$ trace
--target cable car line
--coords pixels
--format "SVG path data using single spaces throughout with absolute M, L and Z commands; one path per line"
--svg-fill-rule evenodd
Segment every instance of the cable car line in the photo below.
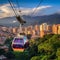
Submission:
M 17 12 L 15 8 L 14 10 L 14 4 L 10 2 L 12 1 L 8 0 L 9 4 L 10 4 L 12 9 L 14 12 L 16 16 L 16 20 L 17 19 L 19 23 L 23 25 L 25 23 L 27 22 L 25 21 L 21 18 L 21 17 Z
M 16 12 L 10 0 L 8 0 L 9 3 L 15 15 L 16 16 L 17 16 Z
M 18 10 L 17 12 L 16 6 L 13 2 L 13 0 L 11 0 L 12 5 L 15 10 L 15 11 L 18 17 Z
M 37 5 L 32 14 L 33 16 L 34 14 L 39 6 L 40 6 L 43 1 L 44 0 L 40 0 L 39 4 Z
M 20 14 L 21 14 L 20 3 L 19 5 L 19 0 L 16 0 L 17 7 Z

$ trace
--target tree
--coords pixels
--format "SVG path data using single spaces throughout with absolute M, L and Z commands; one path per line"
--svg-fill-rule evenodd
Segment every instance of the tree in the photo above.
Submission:
M 9 50 L 12 51 L 12 47 L 11 46 L 13 38 L 7 38 L 4 44 L 9 47 Z
M 60 35 L 56 35 L 58 34 L 55 35 L 51 38 L 49 39 L 49 43 L 53 45 L 53 47 L 55 50 L 60 47 Z
M 40 56 L 35 56 L 30 59 L 32 60 L 41 60 Z
M 58 60 L 60 60 L 60 48 L 58 48 L 56 53 L 57 59 Z
M 48 53 L 46 54 L 53 52 L 54 50 L 52 47 L 52 45 L 48 43 L 40 43 L 42 44 L 38 45 L 38 52 L 43 53 Z
M 47 40 L 53 37 L 55 35 L 53 34 L 46 34 L 43 38 Z

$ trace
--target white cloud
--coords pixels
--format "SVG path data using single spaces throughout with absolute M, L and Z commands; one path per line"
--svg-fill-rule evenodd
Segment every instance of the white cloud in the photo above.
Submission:
M 14 16 L 15 15 L 13 11 L 10 6 L 10 4 L 5 4 L 1 6 L 0 7 L 0 18 L 9 17 Z M 21 8 L 21 15 L 31 15 L 29 14 L 33 13 L 33 11 L 37 8 L 22 8 L 21 6 L 20 10 Z M 35 13 L 38 13 L 42 10 L 52 7 L 53 6 L 47 5 L 49 6 L 39 6 L 36 11 Z M 18 13 L 19 13 L 18 9 L 17 12 Z
M 4 12 L 5 13 L 9 13 L 10 11 L 10 6 L 11 5 L 7 4 L 5 5 L 4 5 L 0 7 L 1 9 L 0 10 Z
M 34 12 L 35 9 L 36 9 L 35 14 L 36 13 L 39 13 L 41 10 L 46 9 L 51 7 L 53 7 L 49 5 L 47 6 L 39 6 L 37 9 L 35 8 L 23 8 L 21 13 L 23 14 L 21 15 L 28 15 Z
M 14 16 L 14 13 L 10 6 L 10 4 L 5 4 L 1 6 L 0 7 L 0 18 L 8 17 L 11 16 L 9 17 Z

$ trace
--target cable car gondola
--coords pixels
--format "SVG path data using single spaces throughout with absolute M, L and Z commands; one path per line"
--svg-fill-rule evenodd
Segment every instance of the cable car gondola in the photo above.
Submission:
M 28 41 L 27 37 L 23 35 L 20 35 L 20 37 L 15 37 L 12 42 L 12 47 L 13 51 L 18 51 L 22 52 L 26 49 L 24 48 L 27 48 L 29 44 Z

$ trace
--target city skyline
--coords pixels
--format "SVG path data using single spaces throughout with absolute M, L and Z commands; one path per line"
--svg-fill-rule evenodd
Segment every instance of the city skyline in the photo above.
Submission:
M 37 24 L 33 26 L 31 25 L 26 27 L 22 27 L 21 30 L 21 32 L 27 34 L 25 35 L 30 34 L 31 34 L 33 38 L 38 37 L 42 37 L 47 34 L 60 34 L 60 24 L 55 24 L 51 25 L 46 23 L 41 23 L 43 24 L 37 25 Z M 12 36 L 13 37 L 17 35 L 20 29 L 17 27 L 10 27 L 0 26 L 0 36 L 3 37 L 7 37 L 7 38 Z

